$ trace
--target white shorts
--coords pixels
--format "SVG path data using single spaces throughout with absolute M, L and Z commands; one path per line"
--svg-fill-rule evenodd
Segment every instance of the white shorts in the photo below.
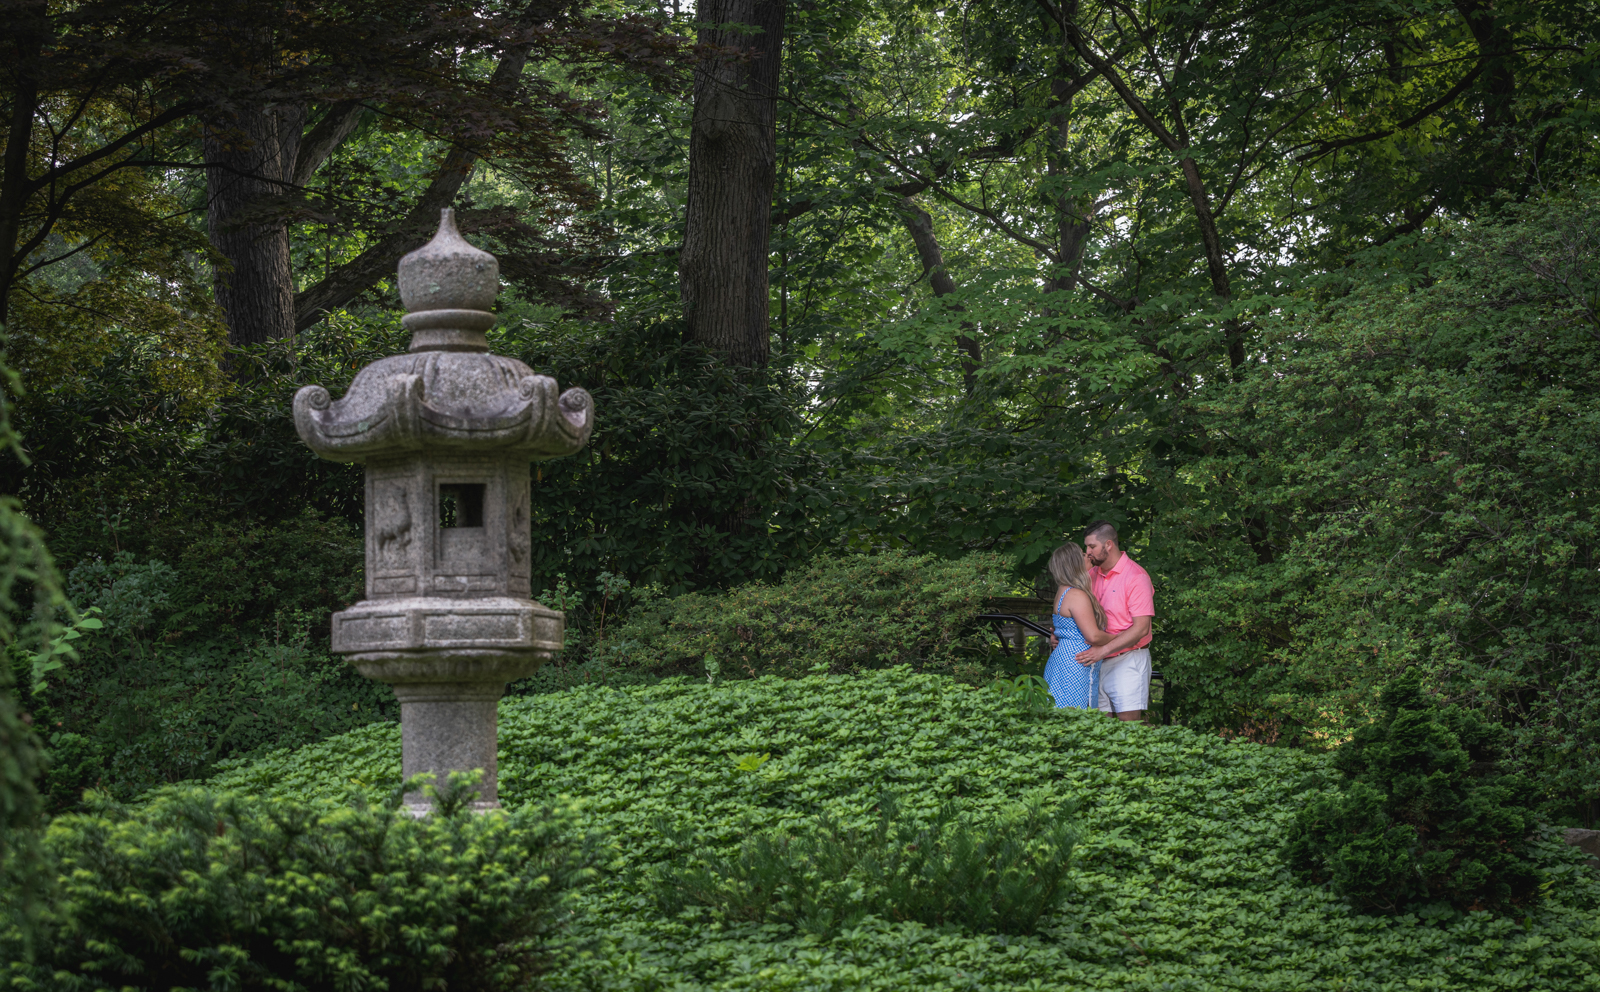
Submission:
M 1149 703 L 1149 690 L 1152 672 L 1151 652 L 1147 647 L 1129 651 L 1104 661 L 1101 667 L 1099 709 L 1104 712 L 1115 713 L 1147 710 Z

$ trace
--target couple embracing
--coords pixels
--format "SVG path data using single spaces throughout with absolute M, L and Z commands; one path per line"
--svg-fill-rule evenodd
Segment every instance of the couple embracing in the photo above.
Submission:
M 1069 542 L 1053 552 L 1048 569 L 1058 588 L 1052 617 L 1055 634 L 1043 676 L 1058 707 L 1098 708 L 1125 721 L 1141 722 L 1148 705 L 1152 666 L 1149 648 L 1153 615 L 1153 587 L 1149 574 L 1121 550 L 1114 525 L 1099 520 L 1085 529 L 1083 549 Z

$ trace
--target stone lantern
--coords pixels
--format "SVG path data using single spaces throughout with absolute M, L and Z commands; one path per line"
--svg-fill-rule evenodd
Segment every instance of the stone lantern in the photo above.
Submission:
M 451 771 L 483 770 L 476 808 L 496 807 L 497 704 L 507 682 L 529 675 L 562 648 L 565 616 L 530 599 L 530 462 L 573 454 L 586 444 L 593 426 L 592 398 L 580 387 L 561 392 L 554 378 L 535 374 L 522 361 L 490 353 L 485 333 L 497 319 L 489 312 L 498 290 L 498 261 L 464 241 L 448 208 L 432 241 L 399 261 L 399 293 L 409 313 L 401 319 L 412 335 L 409 354 L 386 357 L 363 368 L 338 402 L 322 386 L 305 386 L 294 397 L 293 414 L 300 439 L 325 459 L 365 463 L 366 599 L 332 617 L 332 646 L 365 676 L 392 685 L 401 706 L 404 776 L 431 771 L 442 785 Z M 421 812 L 428 801 L 414 792 L 406 802 Z

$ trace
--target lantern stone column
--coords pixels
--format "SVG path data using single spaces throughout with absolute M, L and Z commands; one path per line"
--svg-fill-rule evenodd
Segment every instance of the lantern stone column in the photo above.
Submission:
M 452 771 L 484 770 L 475 808 L 497 807 L 497 704 L 507 682 L 529 675 L 562 648 L 564 615 L 531 600 L 530 461 L 560 457 L 581 450 L 592 432 L 592 399 L 582 388 L 566 390 L 515 359 L 490 354 L 485 333 L 496 321 L 490 310 L 498 288 L 497 260 L 462 239 L 447 208 L 433 241 L 399 262 L 399 285 L 412 338 L 409 354 L 383 358 L 363 368 L 338 402 L 321 386 L 305 386 L 294 396 L 294 420 L 301 439 L 322 457 L 366 464 L 366 598 L 332 618 L 332 646 L 364 675 L 392 685 L 401 707 L 404 776 L 433 772 L 441 786 Z M 429 800 L 412 792 L 407 804 L 423 812 Z

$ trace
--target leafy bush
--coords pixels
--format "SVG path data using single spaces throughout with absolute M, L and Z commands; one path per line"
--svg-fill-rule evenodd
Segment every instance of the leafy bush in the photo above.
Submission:
M 126 800 L 153 786 L 204 774 L 217 762 L 313 741 L 379 719 L 392 718 L 397 708 L 389 689 L 362 677 L 326 648 L 327 614 L 339 601 L 354 598 L 361 582 L 360 543 L 347 526 L 308 515 L 271 528 L 210 529 L 178 551 L 176 566 L 124 552 L 106 560 L 89 558 L 68 573 L 68 590 L 83 606 L 97 609 L 104 627 L 74 641 L 78 658 L 50 674 L 44 690 L 32 696 L 34 722 L 43 730 L 50 757 L 45 786 L 53 810 L 71 808 L 85 787 L 100 788 Z
M 560 692 L 580 686 L 597 685 L 619 688 L 624 686 L 653 684 L 661 679 L 661 674 L 632 667 L 615 665 L 604 659 L 592 657 L 581 661 L 570 661 L 564 656 L 545 662 L 532 676 L 507 684 L 507 695 L 521 695 Z
M 955 560 L 888 550 L 880 553 L 819 558 L 774 583 L 752 582 L 721 593 L 692 593 L 669 599 L 648 600 L 636 606 L 608 646 L 604 657 L 623 658 L 650 670 L 702 663 L 710 675 L 802 674 L 821 664 L 838 673 L 902 664 L 939 670 L 955 670 L 965 650 L 982 643 L 971 622 L 987 598 L 1004 594 L 1010 589 L 1010 562 L 998 554 L 978 553 Z
M 776 577 L 806 558 L 816 538 L 810 517 L 827 503 L 821 470 L 808 446 L 793 442 L 803 431 L 801 380 L 777 360 L 763 370 L 739 369 L 704 347 L 684 342 L 682 322 L 636 318 L 603 325 L 588 323 L 549 327 L 519 322 L 493 334 L 496 351 L 523 359 L 536 371 L 555 376 L 564 388 L 582 386 L 593 394 L 596 412 L 596 430 L 585 452 L 534 467 L 532 527 L 552 539 L 535 543 L 531 565 L 536 589 L 567 572 L 581 590 L 595 590 L 602 573 L 624 574 L 636 586 L 658 585 L 673 593 Z
M 217 763 L 309 742 L 396 715 L 397 705 L 388 687 L 363 678 L 340 659 L 304 641 L 277 643 L 265 638 L 149 646 L 116 641 L 84 648 L 81 660 L 57 673 L 47 692 L 35 698 L 34 716 L 44 731 L 50 762 L 44 782 L 56 810 L 68 808 L 85 788 L 100 788 L 126 800 L 157 786 L 207 774 Z
M 171 643 L 195 636 L 267 634 L 282 639 L 326 635 L 328 614 L 364 596 L 364 546 L 359 527 L 308 512 L 270 524 L 216 524 L 145 535 L 155 546 L 148 557 L 124 550 L 110 555 L 80 555 L 67 580 L 74 601 L 101 606 L 108 622 L 118 621 L 125 635 Z
M 1077 988 L 1208 992 L 1429 989 L 1439 992 L 1590 992 L 1600 981 L 1600 877 L 1583 865 L 1581 853 L 1543 832 L 1528 850 L 1551 881 L 1544 897 L 1519 918 L 1480 912 L 1436 918 L 1361 915 L 1330 890 L 1294 880 L 1279 853 L 1311 779 L 1332 770 L 1332 757 L 1223 739 L 1179 727 L 1130 725 L 1078 710 L 1031 714 L 998 691 L 895 668 L 856 675 L 707 682 L 679 677 L 621 690 L 595 686 L 505 700 L 500 707 L 500 798 L 510 806 L 541 805 L 568 795 L 588 826 L 614 840 L 620 852 L 616 882 L 582 890 L 572 936 L 586 948 L 547 975 L 552 988 L 574 992 L 873 988 L 893 992 Z M 752 834 L 798 832 L 825 815 L 851 828 L 870 828 L 876 796 L 898 795 L 906 817 L 928 822 L 948 803 L 981 822 L 1035 794 L 1047 809 L 1078 804 L 1070 898 L 1040 919 L 1036 934 L 997 936 L 874 918 L 825 938 L 782 924 L 667 916 L 646 883 L 651 870 L 681 854 L 659 822 L 692 825 L 706 858 L 733 859 Z M 384 723 L 227 770 L 212 785 L 289 796 L 323 796 L 352 777 L 376 783 L 399 774 L 400 728 Z
M 49 827 L 44 845 L 58 878 L 58 896 L 41 923 L 41 938 L 31 961 L 12 930 L 3 935 L 11 988 L 56 989 L 185 988 L 208 989 L 515 989 L 528 987 L 547 963 L 546 942 L 568 913 L 572 891 L 592 877 L 601 849 L 592 838 L 578 838 L 566 812 L 532 807 L 506 815 L 472 815 L 465 807 L 471 792 L 460 778 L 440 793 L 437 813 L 417 820 L 400 807 L 398 789 L 383 806 L 334 807 L 279 799 L 263 801 L 190 787 L 171 790 L 146 806 L 127 808 L 100 799 L 88 812 L 58 817 Z
M 36 781 L 42 762 L 40 743 L 18 698 L 16 674 L 24 665 L 31 677 L 31 658 L 54 650 L 54 643 L 66 636 L 57 613 L 70 611 L 55 563 L 40 531 L 13 496 L 0 493 L 0 893 L 15 891 L 22 895 L 17 907 L 24 915 L 22 939 L 31 939 L 32 927 L 27 920 L 39 870 L 36 848 L 40 804 Z M 21 441 L 11 424 L 11 402 L 20 382 L 0 356 L 0 464 L 23 458 Z M 18 626 L 17 618 L 26 608 L 32 611 L 32 622 Z M 0 324 L 0 342 L 5 328 Z
M 1173 468 L 1149 567 L 1164 598 L 1159 667 L 1171 681 L 1177 718 L 1196 726 L 1273 725 L 1284 741 L 1339 739 L 1374 716 L 1379 689 L 1410 667 L 1422 667 L 1447 696 L 1509 729 L 1507 761 L 1530 779 L 1566 822 L 1600 824 L 1600 457 L 1600 364 L 1596 358 L 1600 201 L 1591 189 L 1578 196 L 1538 196 L 1477 221 L 1394 241 L 1330 276 L 1328 303 L 1309 314 L 1290 310 L 1242 379 L 1211 395 L 1204 434 L 1237 442 Z
M 1425 697 L 1415 672 L 1393 684 L 1382 696 L 1383 718 L 1357 730 L 1352 741 L 1338 751 L 1337 765 L 1352 779 L 1342 792 L 1317 798 L 1301 812 L 1289 835 L 1284 857 L 1301 877 L 1313 882 L 1331 882 L 1334 890 L 1365 911 L 1398 912 L 1414 906 L 1442 900 L 1464 911 L 1526 904 L 1535 895 L 1541 872 L 1528 856 L 1527 839 L 1536 822 L 1525 801 L 1528 788 L 1514 777 L 1492 773 L 1511 735 L 1459 706 L 1440 707 Z
M 939 926 L 951 924 L 976 932 L 1030 933 L 1063 894 L 1076 834 L 1064 817 L 1071 809 L 1048 812 L 1037 802 L 980 819 L 961 814 L 953 804 L 944 805 L 927 824 L 901 817 L 899 804 L 890 795 L 880 799 L 877 818 L 867 827 L 849 826 L 826 814 L 791 831 L 760 833 L 746 840 L 735 855 L 706 857 L 690 854 L 657 869 L 652 880 L 661 909 L 674 916 L 691 904 L 710 907 L 718 919 L 787 923 L 820 935 L 859 926 L 867 916 Z M 688 851 L 700 847 L 699 837 L 679 830 L 673 839 Z

